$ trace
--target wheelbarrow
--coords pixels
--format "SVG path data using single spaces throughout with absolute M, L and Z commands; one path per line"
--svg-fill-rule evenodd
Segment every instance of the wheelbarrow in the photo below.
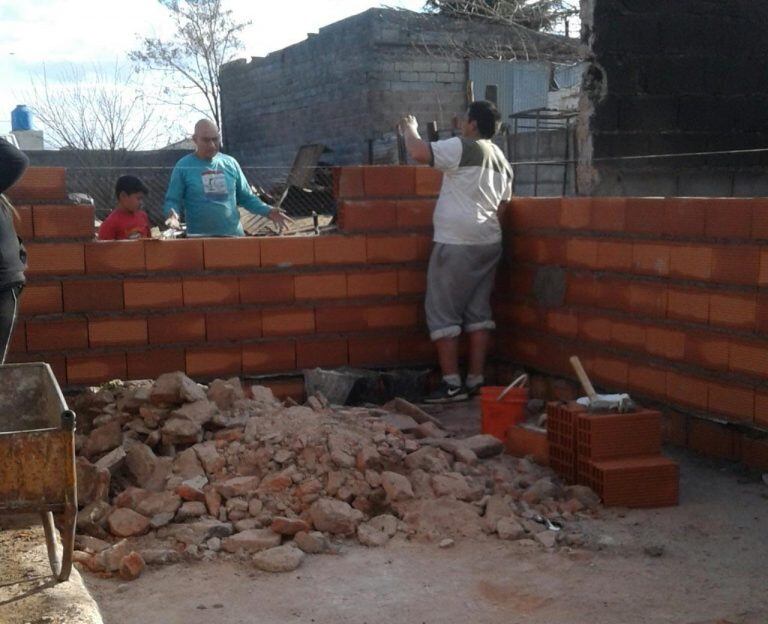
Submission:
M 43 524 L 49 561 L 56 580 L 60 582 L 68 580 L 71 571 L 76 523 L 77 505 L 74 433 L 75 427 L 75 414 L 68 409 L 60 389 L 49 365 L 45 363 L 0 365 L 0 514 L 26 514 L 39 513 Z M 54 514 L 58 517 L 61 534 L 61 555 L 57 544 Z

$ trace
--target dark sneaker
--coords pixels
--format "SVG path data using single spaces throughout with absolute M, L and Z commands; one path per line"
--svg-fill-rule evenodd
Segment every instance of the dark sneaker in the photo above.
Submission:
M 437 389 L 432 392 L 422 400 L 426 403 L 444 403 L 464 401 L 468 399 L 468 395 L 466 389 L 462 386 L 451 385 L 442 380 Z
M 469 397 L 473 397 L 479 394 L 482 387 L 483 387 L 484 383 L 480 383 L 471 386 L 467 385 L 466 390 Z

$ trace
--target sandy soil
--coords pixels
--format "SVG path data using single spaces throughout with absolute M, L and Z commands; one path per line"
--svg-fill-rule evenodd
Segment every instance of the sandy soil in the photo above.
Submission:
M 0 520 L 0 624 L 101 624 L 102 620 L 98 608 L 84 587 L 79 573 L 74 568 L 68 582 L 57 584 L 53 580 L 49 565 L 42 526 L 36 517 L 18 516 L 2 516 Z
M 584 523 L 585 530 L 601 544 L 598 548 L 550 553 L 488 538 L 460 541 L 451 549 L 399 540 L 381 549 L 370 549 L 348 542 L 338 555 L 309 556 L 297 571 L 281 576 L 258 572 L 246 563 L 220 562 L 177 565 L 149 570 L 132 584 L 86 577 L 107 624 L 150 622 L 154 624 L 214 624 L 310 622 L 320 624 L 389 624 L 393 622 L 436 624 L 482 623 L 571 624 L 697 624 L 702 623 L 765 624 L 768 620 L 768 537 L 768 488 L 756 476 L 744 474 L 737 468 L 675 453 L 682 462 L 681 506 L 658 510 L 606 510 L 601 518 Z

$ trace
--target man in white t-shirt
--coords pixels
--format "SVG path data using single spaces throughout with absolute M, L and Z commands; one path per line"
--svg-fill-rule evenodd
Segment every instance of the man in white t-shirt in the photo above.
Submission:
M 501 256 L 501 230 L 498 217 L 500 203 L 512 198 L 512 171 L 504 154 L 491 140 L 497 131 L 500 117 L 494 105 L 486 100 L 472 103 L 460 122 L 461 136 L 430 143 L 420 139 L 416 117 L 409 115 L 400 122 L 409 155 L 418 162 L 428 164 L 443 172 L 443 180 L 433 219 L 434 229 L 434 244 L 428 268 L 425 308 L 430 337 L 436 346 L 443 379 L 438 389 L 426 398 L 427 402 L 441 403 L 465 400 L 471 395 L 477 393 L 484 382 L 483 371 L 490 338 L 490 331 L 495 328 L 490 303 L 496 268 Z M 469 338 L 469 362 L 466 383 L 462 383 L 458 360 L 458 340 L 463 327 Z

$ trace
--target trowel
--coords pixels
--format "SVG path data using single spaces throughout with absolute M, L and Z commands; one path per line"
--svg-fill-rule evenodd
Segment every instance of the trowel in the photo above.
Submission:
M 587 396 L 577 400 L 578 403 L 588 408 L 589 412 L 597 412 L 616 411 L 620 413 L 626 413 L 634 411 L 637 406 L 627 393 L 617 394 L 607 394 L 601 395 L 597 394 L 578 357 L 576 356 L 570 356 L 570 362 Z

